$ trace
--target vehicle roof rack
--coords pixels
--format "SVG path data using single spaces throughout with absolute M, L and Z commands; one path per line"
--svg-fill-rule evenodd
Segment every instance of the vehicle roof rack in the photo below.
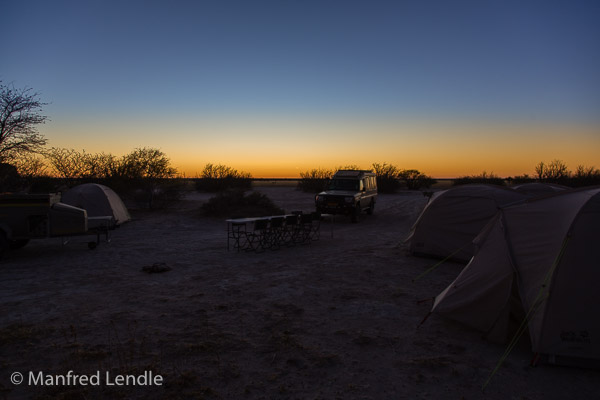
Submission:
M 374 173 L 370 170 L 340 170 L 335 173 L 334 177 L 359 177 L 362 175 L 368 174 L 372 174 Z

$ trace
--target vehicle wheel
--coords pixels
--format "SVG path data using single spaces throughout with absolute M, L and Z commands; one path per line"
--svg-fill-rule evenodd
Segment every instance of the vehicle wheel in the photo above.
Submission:
M 4 231 L 0 230 L 0 259 L 7 253 L 10 247 L 10 245 L 9 240 L 8 240 Z
M 351 219 L 353 223 L 357 223 L 359 220 L 360 212 L 361 214 L 361 209 L 360 204 L 357 204 L 352 214 Z
M 375 203 L 372 199 L 371 202 L 368 209 L 367 208 L 367 213 L 368 215 L 372 215 L 374 211 L 375 205 Z
M 9 243 L 9 248 L 12 250 L 16 250 L 21 248 L 28 244 L 29 240 L 30 239 L 19 239 L 15 240 L 10 240 Z
M 97 243 L 92 241 L 88 242 L 88 248 L 91 250 L 95 249 L 97 247 Z

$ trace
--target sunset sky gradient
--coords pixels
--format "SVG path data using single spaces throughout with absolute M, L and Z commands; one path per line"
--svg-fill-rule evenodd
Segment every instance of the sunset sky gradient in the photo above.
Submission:
M 391 162 L 402 168 L 414 168 L 436 177 L 452 177 L 485 171 L 507 176 L 533 172 L 536 162 L 562 158 L 573 170 L 578 164 L 600 166 L 600 1 L 82 1 L 33 1 L 5 3 L 0 34 L 7 39 L 0 66 L 0 80 L 18 87 L 31 87 L 42 95 L 50 121 L 40 128 L 51 146 L 124 154 L 138 147 L 156 147 L 164 151 L 182 173 L 194 177 L 206 163 L 223 163 L 260 177 L 295 177 L 310 168 L 357 164 L 366 169 L 374 162 Z

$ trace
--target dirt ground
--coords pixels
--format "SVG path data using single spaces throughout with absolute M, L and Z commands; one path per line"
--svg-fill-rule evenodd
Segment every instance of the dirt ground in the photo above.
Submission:
M 191 193 L 173 209 L 149 212 L 132 211 L 133 221 L 112 232 L 112 241 L 89 251 L 83 238 L 74 238 L 64 246 L 59 239 L 37 240 L 0 261 L 0 399 L 472 399 L 600 399 L 600 371 L 543 364 L 530 368 L 531 351 L 526 337 L 511 353 L 485 389 L 481 388 L 507 347 L 483 340 L 479 333 L 433 315 L 420 325 L 432 305 L 428 300 L 442 291 L 458 274 L 464 265 L 449 262 L 414 283 L 413 279 L 437 261 L 406 255 L 402 242 L 427 200 L 420 192 L 406 192 L 393 195 L 381 195 L 373 216 L 364 215 L 357 225 L 344 218 L 322 223 L 320 241 L 257 254 L 227 250 L 226 221 L 200 216 L 199 207 L 210 195 Z M 29 371 L 53 375 L 109 373 L 138 376 L 148 370 L 163 377 L 162 386 L 28 385 Z M 286 211 L 313 211 L 313 196 L 282 185 L 258 187 Z M 159 262 L 171 269 L 161 273 L 145 273 L 141 269 Z M 10 382 L 14 372 L 21 372 L 26 380 L 18 386 Z

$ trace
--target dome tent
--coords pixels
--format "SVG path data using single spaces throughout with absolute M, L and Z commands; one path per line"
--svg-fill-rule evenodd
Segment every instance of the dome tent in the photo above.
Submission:
M 500 207 L 523 201 L 528 197 L 510 189 L 495 185 L 473 184 L 457 186 L 447 190 L 435 192 L 413 226 L 406 242 L 410 242 L 409 250 L 412 254 L 448 258 L 459 261 L 467 262 L 473 255 L 472 241 L 495 214 Z
M 598 318 L 600 297 L 597 287 L 600 277 L 600 247 L 595 244 L 600 236 L 600 188 L 588 188 L 580 190 L 567 191 L 501 209 L 476 239 L 477 253 L 456 279 L 435 299 L 432 311 L 446 316 L 486 333 L 490 339 L 506 340 L 510 333 L 509 322 L 518 313 L 522 322 L 527 315 L 527 324 L 533 352 L 548 356 L 549 361 L 563 364 L 598 365 L 600 358 L 600 322 Z
M 88 183 L 73 187 L 63 195 L 61 201 L 66 204 L 85 209 L 89 217 L 112 216 L 114 220 L 114 225 L 119 225 L 130 220 L 131 218 L 126 207 L 120 198 L 113 190 L 106 186 L 93 183 Z

